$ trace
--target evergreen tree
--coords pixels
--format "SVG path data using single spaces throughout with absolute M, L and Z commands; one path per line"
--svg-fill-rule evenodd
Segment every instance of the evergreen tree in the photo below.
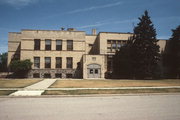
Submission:
M 163 58 L 164 65 L 166 69 L 166 73 L 167 77 L 172 78 L 180 78 L 180 25 L 174 30 L 172 30 L 173 34 L 172 32 L 172 37 L 170 39 L 167 43 L 167 46 L 164 53 L 163 57 L 164 59 Z
M 7 70 L 7 51 L 6 53 L 2 53 L 0 56 L 0 72 L 6 72 Z
M 147 11 L 145 11 L 141 18 L 139 18 L 140 21 L 134 29 L 134 35 L 132 39 L 133 42 L 131 51 L 132 51 L 133 68 L 134 76 L 137 79 L 152 79 L 154 74 L 154 72 L 157 68 L 159 66 L 157 66 L 160 59 L 159 48 L 159 47 L 157 44 L 158 40 L 156 38 L 156 31 L 154 28 L 154 26 Z

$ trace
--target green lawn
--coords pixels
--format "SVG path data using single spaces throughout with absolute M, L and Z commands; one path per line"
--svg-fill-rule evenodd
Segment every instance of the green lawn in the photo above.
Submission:
M 33 84 L 38 82 L 42 80 L 43 79 L 0 79 L 0 88 L 22 88 Z
M 180 80 L 172 80 L 169 79 L 165 80 L 57 80 L 54 84 L 49 87 L 52 88 L 98 88 L 119 87 L 148 87 L 165 86 L 180 86 Z
M 48 90 L 43 93 L 43 95 L 78 95 L 93 94 L 132 94 L 147 93 L 176 93 L 178 92 L 179 94 L 180 90 L 180 89 L 176 88 L 170 88 L 166 89 L 164 88 L 162 89 L 126 89 L 110 90 L 87 90 L 89 89 L 85 90 Z

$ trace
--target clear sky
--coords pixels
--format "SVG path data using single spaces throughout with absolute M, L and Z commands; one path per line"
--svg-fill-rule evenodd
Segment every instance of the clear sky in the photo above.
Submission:
M 62 27 L 67 28 L 75 28 L 81 31 L 85 31 L 90 34 L 92 28 L 96 28 L 98 32 L 133 32 L 133 26 L 136 26 L 139 17 L 143 14 L 145 10 L 148 10 L 157 32 L 157 38 L 162 39 L 169 39 L 172 33 L 170 29 L 175 29 L 180 23 L 180 0 L 0 0 L 0 53 L 8 51 L 7 50 L 8 32 L 18 32 L 22 29 L 38 29 L 57 30 Z

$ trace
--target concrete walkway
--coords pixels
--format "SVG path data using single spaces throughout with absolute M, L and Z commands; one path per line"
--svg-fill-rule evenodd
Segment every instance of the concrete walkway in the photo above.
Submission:
M 29 86 L 24 88 L 21 90 L 15 92 L 9 95 L 10 96 L 39 96 L 51 85 L 57 80 L 55 79 L 44 79 L 44 80 Z

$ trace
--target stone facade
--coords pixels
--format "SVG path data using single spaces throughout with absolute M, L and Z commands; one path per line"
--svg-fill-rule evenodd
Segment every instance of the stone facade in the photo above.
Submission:
M 112 71 L 112 57 L 117 49 L 119 49 L 122 45 L 126 44 L 127 40 L 134 34 L 130 33 L 125 33 L 105 32 L 101 32 L 96 35 L 96 30 L 93 30 L 91 35 L 87 35 L 84 31 L 77 31 L 74 29 L 65 30 L 21 30 L 21 32 L 13 33 L 9 33 L 8 48 L 8 66 L 10 62 L 17 59 L 22 60 L 29 59 L 33 62 L 32 69 L 27 76 L 31 78 L 34 77 L 38 77 L 42 78 L 46 77 L 57 78 L 82 78 L 86 79 L 95 78 L 105 78 L 105 74 Z M 160 47 L 160 51 L 164 50 L 166 44 L 166 40 L 160 40 L 158 43 Z M 38 63 L 34 63 L 36 58 L 37 58 Z M 57 58 L 61 59 L 58 64 Z M 45 66 L 49 63 L 49 67 Z M 35 41 L 39 40 L 38 44 Z M 57 41 L 61 41 L 58 44 Z M 46 61 L 48 57 L 48 62 Z M 59 65 L 59 68 L 56 66 Z M 38 46 L 38 50 L 36 47 Z

